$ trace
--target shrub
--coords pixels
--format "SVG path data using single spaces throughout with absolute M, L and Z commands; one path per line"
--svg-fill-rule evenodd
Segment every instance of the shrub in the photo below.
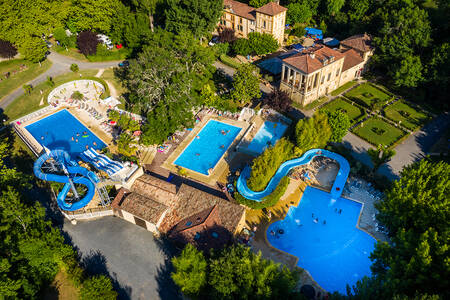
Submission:
M 240 38 L 235 41 L 232 48 L 235 54 L 243 55 L 244 56 L 251 54 L 252 50 L 251 46 L 250 45 L 249 40 L 244 38 Z
M 260 55 L 271 53 L 277 50 L 279 46 L 277 41 L 271 34 L 263 33 L 253 32 L 248 35 L 248 36 L 250 47 L 253 53 Z
M 235 35 L 235 31 L 231 28 L 226 27 L 226 28 L 223 29 L 219 31 L 218 40 L 221 43 L 233 43 L 237 38 Z
M 224 54 L 221 54 L 219 58 L 220 58 L 220 62 L 221 61 L 225 64 L 231 67 L 236 69 L 240 67 L 241 64 L 230 57 Z
M 251 172 L 250 177 L 247 181 L 247 184 L 250 189 L 254 191 L 261 191 L 265 189 L 267 185 L 270 180 L 275 174 L 278 169 L 283 162 L 293 157 L 294 153 L 294 145 L 290 141 L 285 138 L 281 138 L 273 147 L 268 147 L 260 156 L 254 159 Z
M 71 96 L 72 99 L 79 100 L 83 99 L 83 97 L 84 97 L 82 93 L 78 91 L 74 91 Z
M 0 57 L 9 59 L 14 57 L 17 53 L 17 49 L 16 48 L 13 44 L 8 41 L 7 41 L 0 39 Z
M 76 45 L 76 36 L 74 35 L 68 36 L 66 33 L 65 29 L 61 27 L 57 28 L 56 28 L 53 33 L 55 40 L 57 40 L 61 46 L 69 48 L 75 47 Z
M 292 101 L 289 96 L 286 92 L 279 89 L 274 89 L 271 93 L 266 96 L 263 100 L 264 105 L 267 105 L 278 111 L 282 112 L 289 111 L 291 107 Z
M 304 37 L 304 36 L 306 33 L 305 27 L 302 26 L 299 26 L 295 27 L 295 28 L 291 30 L 290 35 L 292 35 L 298 37 Z
M 343 137 L 346 135 L 347 131 L 350 127 L 351 123 L 349 118 L 348 115 L 341 111 L 337 110 L 333 112 L 328 114 L 328 121 L 330 126 L 332 130 L 332 134 L 330 140 L 330 141 L 335 142 L 341 142 Z
M 328 118 L 326 114 L 322 113 L 316 113 L 310 118 L 306 119 L 302 119 L 297 123 L 296 128 L 296 136 L 297 146 L 303 152 L 313 148 L 321 148 L 325 146 L 328 142 L 332 134 L 332 130 L 328 122 Z
M 80 300 L 95 300 L 102 299 L 106 300 L 108 299 L 115 300 L 117 297 L 117 293 L 113 289 L 111 279 L 103 275 L 94 276 L 89 278 L 84 281 L 82 287 L 80 291 Z
M 114 110 L 110 110 L 108 113 L 108 117 L 113 121 L 118 122 L 118 121 L 120 117 L 120 115 L 118 111 Z
M 77 64 L 73 63 L 72 65 L 71 63 L 70 70 L 73 72 L 78 72 L 79 70 L 79 66 Z
M 80 33 L 79 32 L 77 39 L 77 45 L 81 52 L 85 55 L 92 55 L 96 54 L 98 44 L 100 43 L 97 36 L 94 32 L 90 31 L 84 31 Z
M 247 199 L 241 195 L 237 191 L 234 193 L 234 197 L 237 202 L 253 209 L 259 209 L 266 208 L 274 206 L 285 193 L 289 183 L 290 182 L 289 177 L 285 176 L 280 181 L 278 185 L 274 191 L 270 195 L 266 196 L 263 200 L 259 202 L 252 200 Z
M 222 43 L 220 43 L 213 46 L 214 52 L 215 50 L 216 55 L 220 56 L 221 55 L 226 55 L 228 53 L 229 49 L 229 44 L 226 42 Z
M 54 82 L 52 77 L 51 76 L 47 76 L 47 80 L 46 83 L 47 83 L 49 87 L 53 87 L 55 86 L 55 82 Z

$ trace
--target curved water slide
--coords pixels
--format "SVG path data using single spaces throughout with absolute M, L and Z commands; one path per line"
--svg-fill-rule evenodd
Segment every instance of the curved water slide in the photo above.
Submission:
M 35 176 L 42 180 L 62 183 L 66 184 L 64 186 L 57 196 L 57 203 L 60 208 L 67 211 L 74 211 L 83 208 L 91 201 L 95 194 L 96 189 L 95 186 L 99 181 L 98 177 L 93 172 L 89 171 L 85 168 L 79 166 L 76 162 L 71 160 L 69 154 L 62 150 L 53 150 L 47 152 L 42 155 L 35 161 L 33 169 Z M 69 191 L 75 183 L 85 185 L 87 188 L 87 194 L 81 199 L 74 203 L 69 203 L 65 200 Z M 53 159 L 58 165 L 62 167 L 66 175 L 61 175 L 49 173 L 44 173 L 42 170 L 42 166 L 48 159 Z
M 248 188 L 247 184 L 247 180 L 250 176 L 251 170 L 249 166 L 245 167 L 237 181 L 237 190 L 242 196 L 248 199 L 260 202 L 265 197 L 272 193 L 278 185 L 281 179 L 288 174 L 291 169 L 295 167 L 309 163 L 315 156 L 324 156 L 336 160 L 339 164 L 339 170 L 331 191 L 332 198 L 336 199 L 340 197 L 342 193 L 350 171 L 350 167 L 348 161 L 340 155 L 336 153 L 322 149 L 311 149 L 304 153 L 301 157 L 289 160 L 281 164 L 274 176 L 273 176 L 264 190 L 256 192 Z

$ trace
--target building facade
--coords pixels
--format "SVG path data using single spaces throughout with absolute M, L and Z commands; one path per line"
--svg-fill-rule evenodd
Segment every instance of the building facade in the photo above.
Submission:
M 323 45 L 314 46 L 286 58 L 282 60 L 282 72 L 281 76 L 280 89 L 286 91 L 294 101 L 304 106 L 327 94 L 341 86 L 345 83 L 360 77 L 369 58 L 373 53 L 373 48 L 370 44 L 370 37 L 364 34 L 352 37 L 342 41 L 340 49 L 332 49 Z
M 224 0 L 224 7 L 223 14 L 220 20 L 220 27 L 224 28 L 226 27 L 234 29 L 237 37 L 247 38 L 248 34 L 252 32 L 267 33 L 272 35 L 278 42 L 281 46 L 284 38 L 284 31 L 287 8 L 284 7 L 275 2 L 271 2 L 259 8 L 254 8 L 246 4 L 232 0 Z

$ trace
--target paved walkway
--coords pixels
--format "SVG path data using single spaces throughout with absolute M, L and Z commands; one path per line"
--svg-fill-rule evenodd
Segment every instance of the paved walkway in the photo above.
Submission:
M 70 65 L 74 63 L 78 65 L 80 70 L 89 69 L 103 69 L 115 66 L 117 66 L 120 61 L 96 62 L 82 62 L 72 58 L 59 54 L 55 52 L 51 52 L 47 57 L 52 63 L 52 66 L 48 70 L 29 82 L 27 83 L 35 86 L 47 80 L 47 77 L 55 77 L 71 71 L 70 70 Z M 21 86 L 0 100 L 0 109 L 4 109 L 18 97 L 25 93 Z
M 449 113 L 444 113 L 436 118 L 431 122 L 418 131 L 413 134 L 402 143 L 395 148 L 396 154 L 391 161 L 381 167 L 378 172 L 386 176 L 391 179 L 397 179 L 403 167 L 422 159 L 430 149 L 439 139 L 445 132 L 445 131 L 450 124 L 450 117 Z
M 137 299 L 141 300 L 154 299 L 180 299 L 177 289 L 170 278 L 170 270 L 168 262 L 169 252 L 166 245 L 159 239 L 155 239 L 151 233 L 140 227 L 113 216 L 109 216 L 96 220 L 79 222 L 76 226 L 65 220 L 63 229 L 69 236 L 73 244 L 77 249 L 81 257 L 81 261 L 90 274 L 108 274 L 113 278 L 114 286 L 119 292 L 119 299 Z

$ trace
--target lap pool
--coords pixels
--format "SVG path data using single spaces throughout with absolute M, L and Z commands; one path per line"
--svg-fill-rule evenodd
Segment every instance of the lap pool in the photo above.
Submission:
M 277 122 L 265 121 L 262 127 L 258 131 L 247 148 L 248 151 L 257 155 L 260 155 L 268 146 L 273 145 L 282 137 L 287 128 L 287 125 Z
M 91 147 L 98 150 L 106 147 L 106 144 L 101 140 L 72 115 L 68 110 L 64 109 L 47 117 L 33 123 L 24 128 L 35 138 L 37 142 L 51 150 L 61 149 L 67 151 L 73 159 L 76 159 L 80 153 L 86 150 L 86 146 Z
M 343 198 L 333 199 L 330 193 L 311 187 L 307 187 L 298 206 L 290 208 L 285 218 L 270 225 L 267 231 L 267 239 L 272 246 L 289 253 L 299 258 L 297 265 L 309 271 L 316 282 L 327 291 L 331 292 L 338 291 L 346 295 L 346 284 L 353 285 L 364 276 L 371 276 L 369 255 L 373 251 L 376 240 L 371 236 L 356 227 L 362 206 L 360 203 Z
M 227 150 L 240 132 L 242 128 L 234 126 L 214 120 L 209 120 L 208 122 L 191 142 L 178 157 L 175 161 L 174 164 L 205 175 L 209 175 L 209 170 L 214 168 L 215 166 Z

